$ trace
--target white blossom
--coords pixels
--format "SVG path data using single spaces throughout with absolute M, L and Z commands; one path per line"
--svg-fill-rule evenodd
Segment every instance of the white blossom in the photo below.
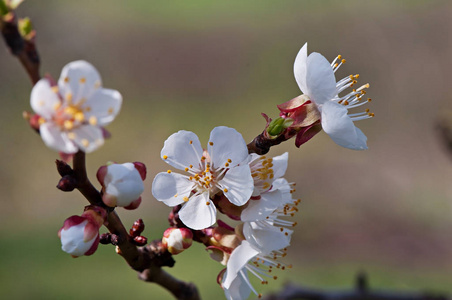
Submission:
M 85 61 L 75 61 L 66 65 L 63 69 L 57 85 L 52 87 L 50 80 L 44 78 L 37 82 L 31 93 L 31 105 L 36 114 L 40 115 L 39 124 L 39 130 L 42 138 L 46 145 L 54 150 L 69 154 L 73 154 L 79 150 L 86 152 L 94 151 L 104 143 L 104 139 L 102 127 L 112 122 L 121 109 L 122 97 L 119 91 L 103 88 L 99 73 L 92 65 Z
M 314 102 L 321 113 L 321 124 L 324 131 L 339 145 L 350 149 L 359 150 L 367 149 L 367 138 L 360 129 L 355 126 L 353 122 L 356 121 L 369 118 L 373 116 L 367 108 L 364 112 L 349 114 L 348 109 L 356 108 L 367 103 L 370 99 L 366 101 L 361 101 L 369 84 L 364 85 L 347 93 L 343 96 L 339 96 L 339 94 L 349 88 L 353 87 L 357 82 L 359 75 L 351 75 L 336 82 L 335 73 L 338 69 L 345 61 L 340 55 L 330 64 L 325 57 L 318 53 L 312 53 L 307 56 L 307 42 L 299 52 L 295 60 L 294 67 L 294 72 L 295 78 L 301 90 L 310 100 Z
M 172 135 L 167 139 L 161 152 L 162 159 L 172 166 L 189 174 L 185 175 L 174 173 L 170 171 L 157 174 L 153 182 L 152 191 L 155 198 L 169 206 L 183 205 L 179 213 L 180 220 L 187 226 L 196 230 L 207 228 L 216 222 L 216 208 L 211 199 L 217 194 L 222 193 L 233 205 L 240 206 L 246 204 L 252 194 L 254 187 L 249 164 L 241 164 L 248 156 L 247 146 L 240 133 L 231 128 L 220 126 L 212 130 L 206 151 L 204 151 L 198 138 L 193 132 L 185 131 L 180 131 Z

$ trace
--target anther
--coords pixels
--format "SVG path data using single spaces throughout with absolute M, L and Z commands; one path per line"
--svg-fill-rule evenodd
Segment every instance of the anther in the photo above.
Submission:
M 190 139 L 189 144 L 192 144 L 194 142 L 191 140 Z
M 227 190 L 229 189 L 225 188 L 223 190 L 225 193 L 229 191 Z
M 183 199 L 183 201 L 187 202 L 189 199 L 187 196 L 184 196 Z
M 212 146 L 213 146 L 213 142 L 209 142 L 209 145 Z
M 168 174 L 172 172 L 171 170 L 167 170 L 167 172 Z
M 86 83 L 86 79 L 87 78 L 83 77 L 81 78 L 80 78 L 79 82 L 82 84 Z
M 168 157 L 167 155 L 164 155 L 163 158 L 164 159 L 166 160 Z

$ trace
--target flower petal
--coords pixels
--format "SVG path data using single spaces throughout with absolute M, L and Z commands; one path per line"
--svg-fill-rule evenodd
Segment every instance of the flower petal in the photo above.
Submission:
M 216 209 L 215 205 L 211 202 L 209 198 L 208 193 L 203 193 L 203 194 L 192 196 L 188 202 L 184 205 L 179 212 L 179 216 L 181 221 L 188 227 L 192 229 L 199 230 L 204 229 L 212 225 L 216 222 Z
M 155 198 L 160 201 L 171 207 L 184 203 L 184 197 L 189 197 L 191 192 L 194 187 L 194 183 L 189 180 L 186 176 L 176 173 L 161 172 L 155 176 L 152 186 L 152 193 Z
M 262 194 L 260 200 L 250 200 L 248 205 L 242 212 L 240 217 L 242 221 L 246 222 L 247 221 L 254 221 L 263 220 L 273 212 L 277 208 L 282 205 L 282 192 L 278 190 L 269 191 Z
M 122 102 L 122 96 L 118 91 L 110 89 L 105 89 L 97 89 L 87 100 L 82 107 L 84 111 L 86 120 L 87 119 L 88 121 L 91 117 L 95 117 L 99 126 L 105 126 L 112 122 L 120 111 Z
M 279 156 L 273 157 L 273 168 L 272 166 L 274 177 L 275 179 L 283 176 L 285 173 L 287 169 L 288 163 L 288 152 L 285 152 L 285 153 Z
M 334 102 L 328 102 L 323 105 L 321 122 L 323 130 L 332 138 L 335 143 L 343 147 L 355 150 L 363 150 L 367 149 L 367 137 L 363 134 L 361 130 L 356 127 L 351 119 L 347 114 L 348 110 L 341 105 Z
M 254 189 L 254 181 L 251 175 L 250 167 L 246 164 L 247 165 L 237 166 L 229 170 L 222 179 L 217 182 L 223 190 L 227 188 L 227 192 L 224 192 L 224 194 L 231 203 L 235 205 L 240 206 L 244 205 L 248 201 L 252 194 Z
M 254 248 L 259 249 L 262 254 L 269 255 L 273 251 L 279 250 L 289 246 L 290 242 L 291 235 L 293 231 L 286 228 L 282 233 L 278 227 L 267 226 L 264 228 L 259 226 L 253 222 L 244 222 L 243 233 L 246 239 Z
M 30 103 L 32 108 L 35 112 L 41 116 L 46 119 L 51 119 L 51 118 L 55 111 L 55 107 L 61 103 L 61 101 L 58 95 L 51 87 L 50 82 L 46 79 L 41 79 L 36 83 L 31 92 Z
M 113 164 L 108 166 L 108 172 L 105 178 L 104 183 L 106 187 L 104 193 L 115 196 L 117 199 L 117 205 L 122 207 L 130 205 L 133 201 L 138 199 L 144 190 L 144 186 L 143 181 L 139 173 L 134 164 L 130 163 L 126 163 L 122 164 Z
M 71 94 L 71 100 L 75 103 L 83 99 L 88 99 L 92 94 L 96 90 L 102 86 L 100 75 L 93 65 L 83 60 L 78 61 L 75 61 L 68 64 L 64 67 L 58 81 L 58 85 L 60 90 L 60 94 L 66 99 L 68 99 L 68 94 Z
M 182 130 L 178 132 L 173 134 L 165 141 L 164 146 L 161 152 L 161 156 L 163 160 L 172 166 L 178 169 L 183 170 L 192 166 L 195 171 L 200 172 L 200 163 L 203 152 L 203 149 L 197 136 L 197 135 L 192 132 Z
M 251 292 L 251 289 L 248 283 L 249 281 L 247 277 L 247 272 L 243 272 L 244 275 L 242 275 L 242 271 L 241 273 L 239 273 L 237 277 L 233 280 L 228 289 L 225 288 L 224 291 L 226 299 L 231 300 L 244 299 L 248 299 L 249 296 Z M 224 276 L 227 277 L 227 269 L 226 272 Z
M 66 132 L 60 130 L 60 128 L 51 123 L 45 123 L 40 126 L 40 133 L 41 137 L 46 145 L 50 148 L 56 151 L 62 152 L 68 154 L 72 154 L 77 152 L 78 148 L 67 136 Z
M 223 282 L 223 286 L 227 289 L 231 288 L 231 284 L 238 275 L 239 271 L 243 269 L 249 261 L 254 257 L 260 252 L 253 248 L 250 243 L 244 240 L 232 253 L 228 261 L 227 266 L 227 274 L 225 274 L 225 278 Z
M 225 167 L 225 164 L 228 163 L 229 167 L 233 167 L 237 165 L 247 158 L 248 154 L 247 146 L 241 134 L 235 130 L 235 129 L 223 126 L 219 126 L 214 128 L 211 132 L 208 147 L 208 153 L 210 154 L 212 162 L 212 168 L 221 168 Z
M 307 70 L 307 44 L 306 42 L 302 48 L 301 48 L 296 57 L 294 65 L 294 75 L 297 83 L 301 91 L 305 94 L 307 94 L 306 80 Z
M 73 140 L 75 144 L 79 147 L 79 149 L 86 153 L 89 153 L 97 149 L 104 144 L 103 132 L 100 127 L 89 125 L 82 125 L 72 130 L 75 135 Z
M 317 104 L 322 104 L 332 99 L 336 94 L 336 81 L 333 70 L 330 63 L 325 57 L 318 53 L 312 53 L 308 56 L 307 61 L 306 86 L 307 89 L 305 93 Z

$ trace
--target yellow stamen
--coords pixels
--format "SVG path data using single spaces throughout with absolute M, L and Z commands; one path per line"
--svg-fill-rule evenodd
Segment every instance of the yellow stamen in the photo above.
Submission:
M 72 121 L 68 120 L 66 120 L 63 125 L 66 130 L 70 130 L 73 129 L 74 125 Z
M 91 116 L 89 119 L 89 123 L 94 126 L 97 125 L 97 118 L 95 116 Z

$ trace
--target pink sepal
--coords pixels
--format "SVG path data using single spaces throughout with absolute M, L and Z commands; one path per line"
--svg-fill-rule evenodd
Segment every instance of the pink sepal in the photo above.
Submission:
M 98 170 L 96 174 L 96 176 L 101 185 L 104 186 L 104 180 L 106 175 L 108 171 L 108 170 L 107 166 L 101 166 Z
M 62 228 L 60 229 L 68 230 L 70 227 L 78 225 L 86 220 L 86 218 L 80 216 L 74 215 L 65 220 Z
M 97 249 L 99 244 L 100 238 L 99 234 L 98 233 L 96 239 L 90 248 L 84 255 L 88 256 L 93 254 Z
M 231 231 L 234 231 L 234 228 L 223 221 L 221 220 L 217 220 L 217 222 L 220 228 L 221 227 L 227 229 Z
M 131 210 L 133 210 L 139 207 L 142 201 L 142 199 L 140 196 L 138 199 L 131 202 L 132 203 L 125 207 L 124 208 L 124 209 Z
M 49 80 L 49 83 L 51 87 L 56 86 L 57 86 L 57 82 L 56 81 L 50 74 L 46 73 L 44 76 L 44 77 L 48 82 Z
M 91 222 L 89 222 L 85 225 L 84 232 L 84 241 L 85 243 L 91 240 L 97 235 L 99 235 L 99 227 L 95 224 Z
M 221 270 L 217 276 L 217 282 L 222 288 L 222 279 L 226 271 L 226 268 L 225 268 Z
M 322 128 L 318 121 L 315 123 L 309 126 L 302 128 L 301 129 L 297 134 L 295 143 L 296 147 L 300 147 L 300 146 L 308 141 L 312 138 L 318 133 L 322 130 Z
M 296 110 L 300 108 L 304 103 L 300 98 L 301 97 L 296 97 L 284 103 L 277 105 L 277 106 L 281 113 L 285 114 L 296 111 Z
M 59 152 L 59 157 L 60 155 L 61 160 L 67 163 L 71 162 L 73 158 L 74 154 L 70 154 L 61 152 Z
M 133 163 L 135 167 L 139 173 L 143 181 L 146 179 L 147 171 L 145 164 L 144 164 L 140 162 L 135 162 Z
M 102 131 L 102 134 L 104 139 L 108 139 L 111 138 L 111 133 L 103 127 L 100 127 Z

